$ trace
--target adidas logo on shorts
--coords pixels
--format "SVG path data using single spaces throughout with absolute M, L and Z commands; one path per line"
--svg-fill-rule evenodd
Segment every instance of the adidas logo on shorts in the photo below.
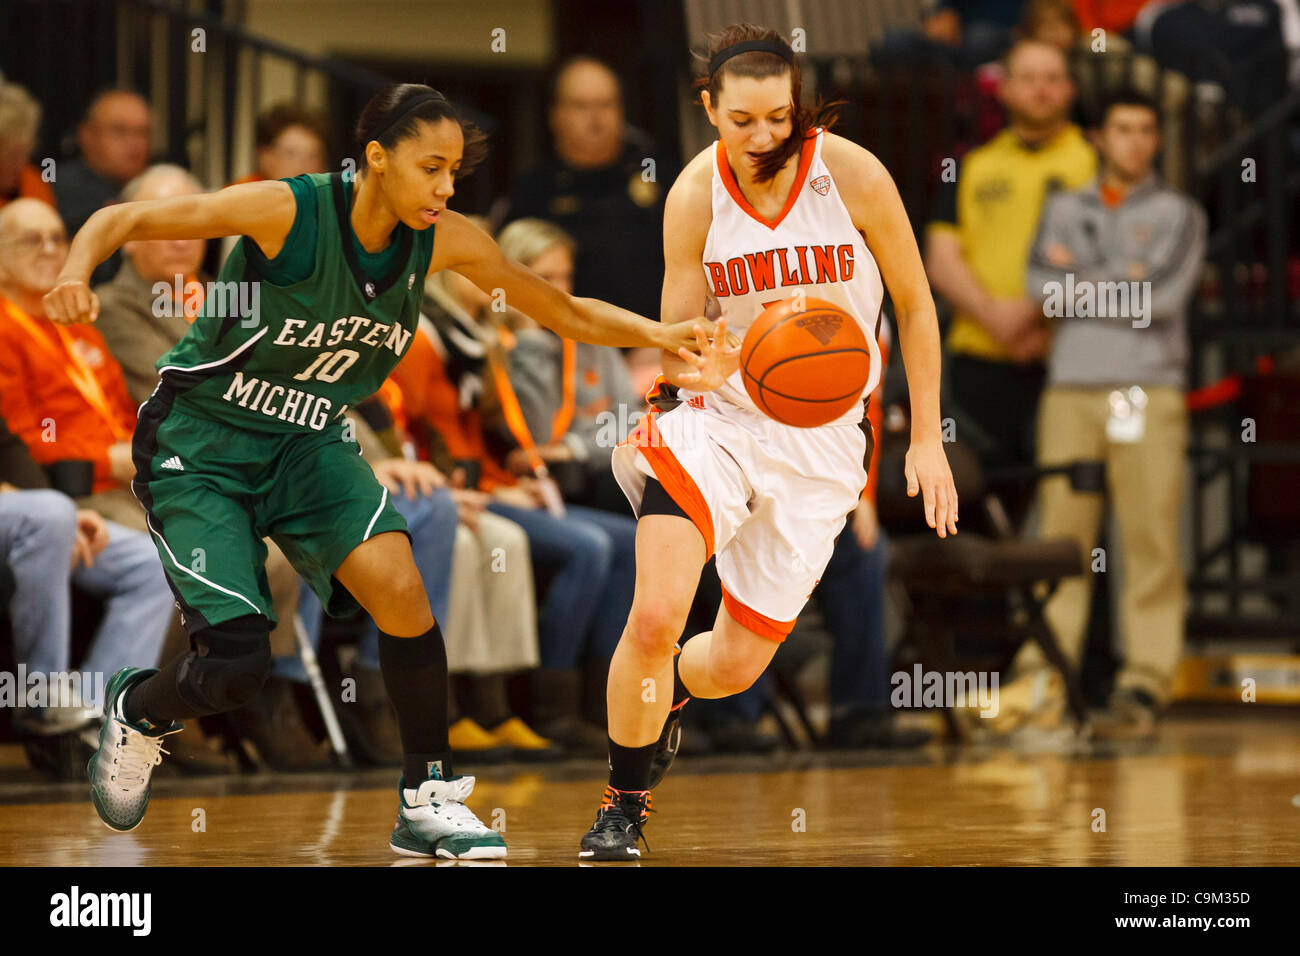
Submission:
M 178 456 L 174 456 L 164 461 L 160 466 L 161 468 L 181 471 L 185 470 Z

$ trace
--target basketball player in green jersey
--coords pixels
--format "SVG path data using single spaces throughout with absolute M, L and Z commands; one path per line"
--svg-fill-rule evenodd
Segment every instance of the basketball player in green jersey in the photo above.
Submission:
M 95 321 L 99 303 L 86 285 L 94 267 L 127 241 L 241 235 L 189 333 L 158 362 L 160 384 L 141 408 L 133 445 L 134 483 L 190 637 L 192 650 L 158 669 L 127 668 L 109 681 L 99 748 L 89 763 L 93 803 L 103 823 L 120 832 L 136 828 L 146 812 L 152 768 L 161 762 L 163 737 L 180 729 L 179 719 L 235 710 L 259 692 L 270 663 L 268 635 L 274 620 L 264 567 L 266 535 L 273 538 L 335 616 L 363 607 L 379 625 L 382 676 L 396 711 L 405 755 L 392 848 L 402 854 L 461 859 L 503 858 L 505 843 L 464 805 L 475 778 L 453 775 L 448 744 L 447 665 L 442 633 L 433 619 L 403 521 L 353 441 L 343 411 L 378 390 L 415 335 L 425 274 L 450 268 L 566 337 L 604 345 L 696 348 L 693 330 L 661 325 L 598 300 L 572 298 L 507 259 L 487 235 L 447 208 L 455 177 L 483 158 L 483 136 L 430 87 L 406 83 L 374 96 L 356 127 L 365 158 L 355 182 L 341 173 L 233 186 L 213 194 L 115 205 L 96 212 L 75 237 L 59 283 L 46 297 L 47 314 L 56 322 Z

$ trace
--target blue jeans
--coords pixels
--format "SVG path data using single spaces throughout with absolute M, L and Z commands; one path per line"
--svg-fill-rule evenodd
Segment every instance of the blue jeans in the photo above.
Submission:
M 555 570 L 539 611 L 539 646 L 541 667 L 572 670 L 585 658 L 607 661 L 612 657 L 630 612 L 635 585 L 635 521 L 632 517 L 568 504 L 564 519 L 555 518 L 543 509 L 526 509 L 492 501 L 488 509 L 520 525 L 527 534 L 533 566 Z
M 814 594 L 820 604 L 827 629 L 833 640 L 831 659 L 829 695 L 832 715 L 839 716 L 854 710 L 866 709 L 889 710 L 889 679 L 884 636 L 884 595 L 889 556 L 888 540 L 882 529 L 874 547 L 869 551 L 863 550 L 853 534 L 851 526 L 847 526 L 838 539 L 831 559 Z
M 69 573 L 69 560 L 76 534 L 76 505 L 67 497 L 49 489 L 0 493 L 0 548 L 12 570 L 16 586 L 9 610 L 13 626 L 15 658 L 32 672 L 67 672 L 70 664 L 70 583 L 104 601 L 104 611 L 88 653 L 78 670 L 110 676 L 125 666 L 156 667 L 174 601 L 151 537 L 108 521 L 109 543 L 90 565 Z M 87 698 L 86 705 L 100 707 L 103 701 Z
M 393 506 L 405 518 L 410 532 L 413 557 L 422 579 L 433 616 L 440 624 L 445 621 L 449 602 L 452 561 L 456 529 L 459 519 L 455 501 L 447 489 L 438 489 L 432 494 L 409 499 L 400 491 L 392 495 Z M 299 613 L 311 645 L 317 649 L 320 640 L 324 611 L 314 592 L 304 582 L 300 592 Z M 377 624 L 367 616 L 365 628 L 358 643 L 358 663 L 366 668 L 379 669 Z M 274 658 L 273 673 L 283 679 L 306 682 L 307 676 L 298 656 Z

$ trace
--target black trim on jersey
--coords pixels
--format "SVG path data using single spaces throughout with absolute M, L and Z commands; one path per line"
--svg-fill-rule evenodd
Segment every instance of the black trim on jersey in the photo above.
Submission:
M 858 426 L 863 430 L 866 440 L 866 449 L 864 457 L 864 470 L 869 471 L 875 443 L 875 436 L 868 414 L 872 395 L 868 393 L 863 400 L 863 414 Z M 878 343 L 882 326 L 883 312 L 883 298 L 878 310 L 874 333 L 875 338 Z M 886 369 L 882 367 L 878 381 L 882 381 Z
M 875 440 L 873 428 L 869 420 L 865 415 L 867 403 L 869 399 L 864 400 L 864 417 L 858 425 L 863 431 L 866 441 L 866 445 L 863 463 L 864 470 L 869 473 L 872 455 L 874 450 Z
M 400 235 L 398 252 L 390 273 L 376 280 L 362 270 L 353 243 L 354 234 L 352 230 L 341 171 L 330 175 L 330 179 L 341 243 L 344 255 L 364 300 L 368 304 L 378 298 L 408 270 L 413 241 L 414 230 L 399 222 L 396 228 Z M 373 295 L 367 292 L 367 284 L 374 288 Z
M 160 374 L 160 382 L 177 394 L 189 390 L 218 375 L 239 372 L 250 361 L 256 349 L 255 345 L 251 348 L 245 349 L 241 354 L 222 364 L 199 370 L 180 370 L 173 367 Z
M 136 473 L 131 482 L 131 489 L 145 510 L 149 529 L 165 539 L 164 525 L 153 509 L 153 498 L 148 485 L 155 479 L 152 462 L 158 451 L 158 431 L 171 412 L 178 390 L 165 382 L 161 382 L 154 392 L 141 408 L 132 442 L 132 455 Z M 183 615 L 187 632 L 191 635 L 200 629 L 210 626 L 204 616 L 196 609 L 186 603 L 170 574 L 165 573 L 165 578 Z M 166 561 L 162 563 L 166 571 Z
M 679 406 L 682 400 L 679 395 L 679 387 L 665 380 L 658 385 L 658 392 L 656 397 L 649 403 L 661 412 L 667 412 Z

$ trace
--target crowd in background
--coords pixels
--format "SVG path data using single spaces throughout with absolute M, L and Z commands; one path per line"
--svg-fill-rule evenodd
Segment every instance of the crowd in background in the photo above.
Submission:
M 1117 726 L 1147 734 L 1168 699 L 1181 651 L 1184 596 L 1178 537 L 1184 467 L 1186 315 L 1205 251 L 1205 213 L 1155 172 L 1166 118 L 1161 89 L 1097 90 L 1097 108 L 1081 129 L 1067 50 L 1096 25 L 1160 47 L 1180 4 L 943 2 L 919 34 L 889 37 L 881 57 L 911 62 L 950 57 L 964 67 L 994 63 L 1002 128 L 963 157 L 956 178 L 945 184 L 921 242 L 935 296 L 953 312 L 946 326 L 945 410 L 985 466 L 1102 459 L 1126 557 L 1118 635 L 1125 662 L 1107 712 Z M 605 671 L 632 604 L 636 524 L 608 469 L 612 448 L 637 423 L 658 370 L 658 355 L 565 341 L 450 271 L 427 280 L 418 334 L 384 389 L 348 415 L 363 453 L 405 517 L 434 614 L 443 626 L 453 680 L 452 748 L 472 760 L 603 757 Z M 132 241 L 94 272 L 100 319 L 91 326 L 57 327 L 43 317 L 41 298 L 54 284 L 74 232 L 103 204 L 197 194 L 212 188 L 179 166 L 151 163 L 152 106 L 134 91 L 106 90 L 87 105 L 73 158 L 58 159 L 53 177 L 33 155 L 41 108 L 20 86 L 0 85 L 0 534 L 13 660 L 31 671 L 112 671 L 178 655 L 187 642 L 141 508 L 129 490 L 135 410 L 155 387 L 155 361 L 185 334 L 202 304 L 210 244 L 202 240 Z M 516 179 L 500 222 L 479 221 L 508 255 L 561 289 L 657 316 L 663 265 L 661 214 L 675 164 L 659 156 L 658 177 L 644 178 L 645 137 L 628 127 L 618 75 L 598 60 L 579 56 L 556 71 L 549 116 L 554 155 Z M 894 725 L 884 614 L 889 542 L 876 517 L 874 475 L 813 597 L 830 640 L 828 743 L 841 747 L 914 747 L 929 735 Z M 292 770 L 329 766 L 328 746 L 315 723 L 298 637 L 321 647 L 324 611 L 271 540 L 266 577 L 280 624 L 271 636 L 275 671 L 257 702 L 219 722 L 196 722 L 168 744 L 179 768 L 195 773 L 235 770 L 230 740 L 244 740 L 268 767 Z M 401 746 L 378 672 L 377 630 L 369 619 L 353 621 L 344 670 L 355 692 L 337 705 L 355 749 L 368 762 L 396 762 Z M 253 172 L 239 182 L 332 171 L 326 122 L 313 112 L 284 103 L 258 119 Z M 1105 501 L 1052 478 L 1008 506 L 1023 533 L 1073 538 L 1087 555 L 1098 537 Z M 688 750 L 767 752 L 779 743 L 759 722 L 772 690 L 763 679 L 750 692 L 698 708 Z M 1149 283 L 1145 326 L 1128 317 L 1053 317 L 1044 302 L 1065 281 Z M 34 763 L 61 770 L 56 756 L 94 724 L 94 700 L 18 711 L 14 720 Z M 1059 720 L 1063 688 L 1030 649 L 1016 657 L 1004 720 Z M 1069 658 L 1079 663 L 1090 602 L 1087 575 L 1059 589 L 1047 614 Z M 92 594 L 103 606 L 84 658 L 71 661 L 73 590 Z M 720 599 L 716 576 L 707 568 L 685 637 L 709 628 Z

